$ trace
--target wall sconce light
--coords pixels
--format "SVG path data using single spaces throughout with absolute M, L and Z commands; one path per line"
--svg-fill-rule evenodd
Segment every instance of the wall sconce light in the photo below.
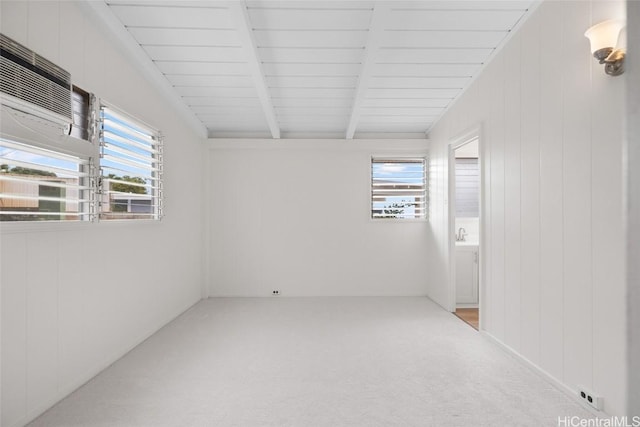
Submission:
M 616 76 L 621 75 L 624 71 L 624 61 L 626 46 L 621 46 L 619 42 L 621 32 L 625 26 L 625 22 L 620 20 L 607 20 L 593 26 L 586 31 L 585 35 L 590 41 L 591 51 L 593 55 L 600 63 L 605 65 L 605 73 L 612 76 Z

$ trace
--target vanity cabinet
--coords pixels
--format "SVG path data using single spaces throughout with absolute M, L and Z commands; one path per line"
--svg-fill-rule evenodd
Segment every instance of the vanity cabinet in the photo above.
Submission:
M 478 304 L 478 245 L 456 245 L 456 304 Z

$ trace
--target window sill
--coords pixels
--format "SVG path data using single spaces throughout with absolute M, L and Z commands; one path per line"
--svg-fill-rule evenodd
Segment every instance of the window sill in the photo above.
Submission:
M 93 225 L 92 223 L 83 221 L 40 221 L 34 222 L 26 221 L 24 222 L 4 222 L 0 223 L 0 234 L 22 233 L 35 232 L 49 232 L 87 229 Z
M 379 218 L 369 218 L 369 221 L 373 223 L 390 223 L 394 224 L 407 223 L 428 223 L 430 220 L 426 218 L 422 219 L 401 219 L 385 218 L 387 219 Z
M 101 227 L 121 227 L 142 226 L 146 227 L 161 223 L 161 220 L 145 219 L 138 220 L 106 220 L 93 222 L 83 221 L 49 221 L 27 222 L 0 222 L 0 234 L 44 232 L 71 231 L 97 229 Z

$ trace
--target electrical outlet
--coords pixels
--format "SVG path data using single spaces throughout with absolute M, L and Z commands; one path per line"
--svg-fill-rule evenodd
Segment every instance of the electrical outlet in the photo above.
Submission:
M 580 386 L 579 391 L 579 395 L 582 400 L 587 404 L 598 410 L 602 410 L 602 405 L 603 401 L 602 397 L 596 395 L 590 391 Z
M 281 295 L 280 294 L 280 291 L 278 290 L 273 290 L 272 293 L 272 295 L 277 296 Z

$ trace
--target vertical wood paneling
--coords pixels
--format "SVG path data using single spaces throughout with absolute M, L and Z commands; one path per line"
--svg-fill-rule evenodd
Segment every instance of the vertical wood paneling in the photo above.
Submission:
M 505 330 L 505 206 L 505 157 L 504 153 L 505 141 L 505 130 L 501 123 L 504 116 L 504 75 L 506 71 L 504 64 L 504 55 L 501 55 L 494 60 L 495 65 L 498 69 L 494 74 L 492 99 L 489 107 L 490 111 L 490 120 L 487 125 L 491 128 L 491 167 L 488 171 L 491 177 L 490 209 L 491 213 L 491 226 L 490 230 L 491 238 L 490 260 L 491 264 L 491 280 L 492 298 L 490 302 L 492 312 L 493 330 L 495 337 L 504 342 Z
M 59 59 L 60 46 L 59 41 L 59 1 L 35 1 L 33 2 L 28 2 L 29 25 L 28 26 L 28 47 L 36 52 L 48 52 L 43 56 L 54 63 L 58 63 Z
M 217 244 L 213 244 L 213 272 L 215 280 L 211 284 L 211 295 L 221 296 L 236 295 L 252 295 L 260 288 L 263 280 L 264 268 L 270 267 L 263 264 L 259 255 L 263 249 L 261 212 L 270 193 L 261 193 L 260 183 L 267 178 L 260 175 L 262 161 L 256 153 L 245 152 L 240 158 L 227 153 L 219 153 L 222 155 L 211 155 L 213 160 L 212 166 L 213 174 L 212 193 L 216 195 L 213 203 L 214 233 L 218 242 L 236 242 L 237 244 L 224 246 Z M 275 224 L 271 224 L 271 230 L 278 234 L 281 230 Z M 277 211 L 272 213 L 284 217 L 283 211 Z M 269 253 L 277 256 L 283 254 L 275 254 L 272 248 Z M 234 182 L 233 186 L 226 185 L 229 182 Z M 235 196 L 242 193 L 242 197 Z
M 104 33 L 100 22 L 87 19 L 78 2 L 57 1 L 11 2 L 1 1 L 0 6 L 0 23 L 3 33 L 68 69 L 75 83 L 117 105 L 123 105 L 135 116 L 144 117 L 161 127 L 166 136 L 166 188 L 176 188 L 166 200 L 166 217 L 159 224 L 94 224 L 76 229 L 70 224 L 61 229 L 45 224 L 33 224 L 36 231 L 7 230 L 11 225 L 2 226 L 0 266 L 2 285 L 2 409 L 2 425 L 24 425 L 48 406 L 88 380 L 153 332 L 197 301 L 202 284 L 200 251 L 202 212 L 198 207 L 202 200 L 201 183 L 189 177 L 201 175 L 202 140 L 176 117 L 173 107 L 162 102 L 159 95 L 137 73 Z M 104 72 L 107 63 L 119 72 Z
M 424 295 L 426 291 L 422 279 L 429 274 L 423 259 L 429 258 L 431 245 L 424 235 L 428 226 L 426 222 L 373 221 L 369 215 L 370 158 L 379 153 L 376 141 L 361 141 L 358 147 L 345 147 L 341 141 L 283 141 L 276 147 L 264 141 L 240 142 L 213 144 L 211 151 L 211 190 L 215 195 L 211 216 L 212 281 L 209 293 L 214 296 L 268 296 L 276 289 L 286 296 L 385 295 Z M 386 156 L 420 155 L 426 153 L 425 141 L 415 141 L 412 148 L 402 150 L 383 148 Z M 390 252 L 380 248 L 394 248 Z
M 2 33 L 7 34 L 5 35 L 11 34 L 11 38 L 22 44 L 26 44 L 28 40 L 28 3 L 20 0 L 2 1 L 2 13 L 0 15 L 0 28 L 2 28 Z
M 546 24 L 540 34 L 540 44 L 546 47 L 540 51 L 540 106 L 540 247 L 540 366 L 557 378 L 561 378 L 563 371 L 563 331 L 557 326 L 563 324 L 563 155 L 562 125 L 563 91 L 556 64 L 562 60 L 564 54 L 561 43 L 556 42 L 562 39 L 562 6 L 557 1 L 540 10 L 541 20 Z
M 78 37 L 78 33 L 84 35 L 85 19 L 82 14 L 72 2 L 62 1 L 59 5 L 60 23 L 59 34 L 60 42 L 59 65 L 68 70 L 73 69 L 73 84 L 84 88 L 85 77 L 84 79 L 85 58 L 84 55 L 86 37 Z
M 522 85 L 521 100 L 522 109 L 521 134 L 521 236 L 522 240 L 521 255 L 521 333 L 528 338 L 521 342 L 521 353 L 532 362 L 539 363 L 540 355 L 540 295 L 539 291 L 540 281 L 540 208 L 539 204 L 540 188 L 540 86 L 540 32 L 541 28 L 540 13 L 530 18 L 522 29 L 521 60 Z
M 112 306 L 113 285 L 111 275 L 101 274 L 95 274 L 85 288 L 86 292 L 86 315 L 92 331 L 85 338 L 90 349 L 90 357 L 96 364 L 111 351 L 111 345 L 114 339 L 113 330 L 117 327 L 113 324 L 122 322 L 124 317 L 121 305 Z M 119 238 L 118 234 L 113 234 L 102 231 L 96 237 L 104 246 L 110 248 L 117 247 Z M 95 256 L 85 260 L 86 266 L 93 271 L 100 271 L 101 265 L 103 269 L 107 258 L 104 253 L 103 256 Z M 129 245 L 118 252 L 126 258 L 130 252 Z
M 521 327 L 520 323 L 521 305 L 521 230 L 520 225 L 521 181 L 520 177 L 521 171 L 521 65 L 521 36 L 518 32 L 513 37 L 508 45 L 504 47 L 505 69 L 509 71 L 504 75 L 504 99 L 505 155 L 505 279 L 505 343 L 519 352 L 521 348 Z
M 626 101 L 626 139 L 623 152 L 625 156 L 624 161 L 626 190 L 625 195 L 625 221 L 627 237 L 626 248 L 627 275 L 625 286 L 627 294 L 626 308 L 627 318 L 627 337 L 628 347 L 626 352 L 628 368 L 626 377 L 627 403 L 626 414 L 640 414 L 640 340 L 636 334 L 640 327 L 640 168 L 634 167 L 640 163 L 640 145 L 636 141 L 640 140 L 640 91 L 633 90 L 627 92 Z M 640 82 L 640 26 L 633 25 L 628 28 L 630 42 L 627 60 L 628 72 L 627 80 Z M 640 2 L 628 2 L 627 9 L 629 22 L 640 22 Z M 632 85 L 627 82 L 628 87 L 638 88 Z M 618 384 L 619 389 L 625 387 Z
M 84 79 L 76 82 L 84 89 L 95 93 L 101 97 L 107 97 L 114 96 L 109 89 L 111 77 L 106 74 L 107 64 L 107 56 L 103 54 L 107 48 L 106 41 L 102 38 L 100 33 L 87 22 L 82 30 L 84 38 L 83 65 Z M 115 88 L 114 91 L 119 91 L 119 88 Z
M 29 407 L 35 407 L 39 404 L 51 401 L 57 392 L 58 342 L 58 333 L 57 329 L 58 317 L 58 260 L 59 256 L 58 237 L 57 233 L 51 232 L 40 234 L 29 234 L 27 241 L 29 250 L 27 265 L 27 279 L 26 283 L 27 295 L 27 403 Z
M 88 371 L 86 344 L 83 337 L 85 332 L 84 314 L 85 310 L 85 291 L 86 283 L 83 270 L 76 265 L 77 261 L 82 259 L 86 250 L 82 233 L 70 233 L 67 239 L 61 239 L 59 243 L 59 292 L 58 296 L 59 312 L 59 339 L 58 343 L 59 359 L 58 373 L 60 386 L 66 388 L 82 380 L 82 373 Z
M 484 260 L 480 269 L 480 281 L 481 285 L 480 294 L 480 307 L 486 302 L 485 308 L 489 308 L 492 300 L 493 289 L 491 279 L 492 274 L 490 256 L 492 241 L 492 237 L 490 233 L 491 227 L 491 170 L 492 130 L 487 124 L 488 118 L 486 104 L 478 105 L 481 109 L 480 118 L 481 122 L 486 124 L 483 128 L 480 143 L 481 181 L 481 211 L 480 224 L 481 230 L 485 230 L 484 236 L 481 233 L 480 252 L 479 257 Z M 480 75 L 478 79 L 478 97 L 483 103 L 490 102 L 493 87 L 490 83 L 490 79 L 484 75 Z M 480 314 L 480 327 L 487 330 L 492 330 L 494 310 L 486 309 Z
M 486 250 L 483 257 L 487 303 L 480 307 L 486 330 L 574 391 L 580 386 L 588 387 L 603 397 L 606 413 L 622 415 L 625 409 L 624 384 L 627 378 L 624 359 L 625 338 L 623 258 L 621 159 L 622 124 L 625 76 L 614 78 L 604 75 L 602 68 L 590 55 L 588 41 L 582 34 L 593 23 L 622 16 L 624 1 L 546 1 L 541 4 L 474 82 L 478 87 L 476 94 L 467 91 L 431 132 L 433 152 L 456 136 L 462 126 L 484 125 L 483 154 L 484 229 Z M 492 105 L 496 78 L 504 83 L 504 106 L 500 118 Z M 501 246 L 495 239 L 504 239 L 504 283 L 499 277 Z M 499 321 L 502 311 L 498 293 L 504 285 L 504 332 Z M 499 210 L 500 194 L 504 190 L 504 214 Z M 499 225 L 504 220 L 504 236 Z
M 598 120 L 592 120 L 590 128 L 592 139 L 592 198 L 591 202 L 592 216 L 592 250 L 593 330 L 593 389 L 608 397 L 607 410 L 617 413 L 623 412 L 623 407 L 615 402 L 624 401 L 624 389 L 615 379 L 627 377 L 623 351 L 610 351 L 626 339 L 624 329 L 612 326 L 626 323 L 625 312 L 618 308 L 625 304 L 625 290 L 610 284 L 624 282 L 624 263 L 622 199 L 622 145 L 624 130 L 619 126 L 602 126 L 602 123 L 618 123 L 625 113 L 625 105 L 621 103 L 609 104 L 600 101 L 607 98 L 623 99 L 626 90 L 625 79 L 632 79 L 626 74 L 621 78 L 607 76 L 596 61 L 591 61 L 591 116 Z M 617 3 L 614 9 L 609 1 L 592 2 L 591 19 L 592 24 L 613 18 L 624 18 L 624 4 Z
M 309 217 L 309 212 L 304 212 L 307 208 L 312 212 L 319 208 L 319 213 L 328 207 L 316 206 L 308 197 L 318 196 L 315 202 L 322 201 L 330 203 L 331 197 L 324 200 L 316 185 L 316 177 L 305 173 L 305 168 L 311 165 L 305 152 L 298 156 L 292 156 L 287 152 L 265 152 L 263 156 L 268 164 L 280 166 L 261 169 L 258 161 L 255 168 L 263 171 L 260 189 L 261 205 L 265 208 L 258 215 L 265 225 L 257 230 L 264 246 L 261 252 L 265 254 L 263 260 L 260 252 L 248 254 L 248 259 L 261 261 L 265 270 L 265 276 L 271 278 L 279 277 L 283 289 L 292 290 L 296 288 L 296 282 L 308 271 L 309 275 L 314 278 L 323 273 L 316 270 L 318 265 L 312 261 L 316 260 L 313 237 L 318 235 L 305 225 Z M 290 194 L 298 194 L 302 189 L 291 180 L 292 175 L 298 177 L 298 182 L 305 180 L 307 192 L 293 198 Z M 308 253 L 311 257 L 296 257 L 297 250 Z M 291 264 L 277 261 L 284 259 L 295 259 L 299 262 Z M 286 245 L 273 244 L 278 241 L 291 243 Z M 317 218 L 314 222 L 324 222 L 324 218 Z M 321 163 L 322 153 L 318 153 L 318 159 Z M 338 202 L 335 206 L 342 206 Z M 248 238 L 247 243 L 251 244 Z
M 2 339 L 1 343 L 2 355 L 2 407 L 0 425 L 14 425 L 25 416 L 27 409 L 27 390 L 26 386 L 27 364 L 27 321 L 26 316 L 27 296 L 26 289 L 27 249 L 26 240 L 24 235 L 3 236 L 0 240 L 0 253 L 3 264 L 0 270 L 2 326 Z
M 592 119 L 588 99 L 584 97 L 590 91 L 590 71 L 593 59 L 583 52 L 589 49 L 588 40 L 582 36 L 582 29 L 589 27 L 590 4 L 586 2 L 564 2 L 563 7 L 563 82 L 564 93 L 563 112 L 563 167 L 564 281 L 564 380 L 574 387 L 580 384 L 586 387 L 592 387 L 592 362 L 593 348 L 592 336 L 591 247 L 591 144 L 590 123 Z
M 446 213 L 448 204 L 448 196 L 446 196 L 448 189 L 445 177 L 447 169 L 442 166 L 447 160 L 448 145 L 431 146 L 429 154 L 429 223 L 431 227 L 430 231 L 434 237 L 432 244 L 434 257 L 441 260 L 448 260 L 448 242 L 447 235 L 449 231 L 448 217 Z M 436 282 L 428 281 L 426 285 L 427 291 L 432 299 L 444 307 L 449 308 L 449 291 L 448 287 L 437 286 Z M 449 273 L 449 264 L 444 262 L 430 264 L 430 269 L 435 280 L 446 281 Z

